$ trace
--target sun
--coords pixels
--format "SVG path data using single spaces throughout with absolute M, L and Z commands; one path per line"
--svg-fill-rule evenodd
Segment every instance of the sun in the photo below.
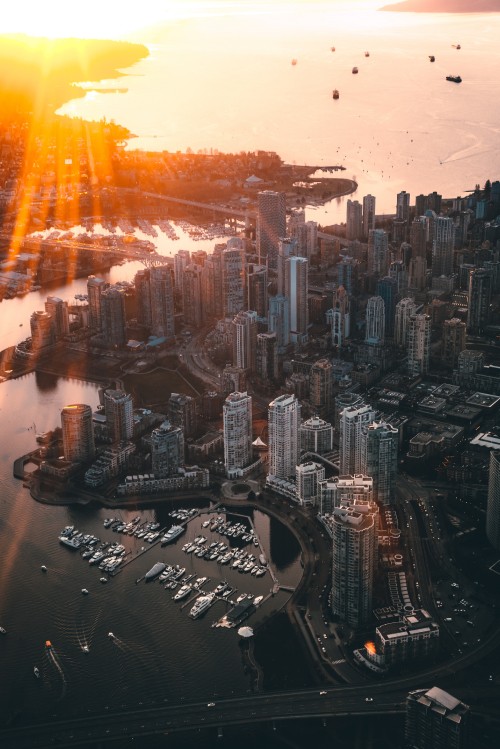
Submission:
M 138 2 L 130 0 L 85 0 L 79 3 L 68 0 L 15 0 L 2 7 L 1 33 L 20 33 L 29 35 L 56 38 L 71 37 L 105 39 L 124 39 L 145 28 L 159 22 L 182 16 L 184 3 L 180 0 L 142 0 Z

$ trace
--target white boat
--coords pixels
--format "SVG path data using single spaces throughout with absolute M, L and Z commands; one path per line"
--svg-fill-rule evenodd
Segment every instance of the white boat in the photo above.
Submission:
M 173 525 L 161 539 L 161 544 L 162 546 L 172 542 L 180 535 L 185 532 L 185 526 Z
M 262 596 L 258 596 L 254 598 L 253 602 L 255 606 L 259 605 L 262 601 L 264 597 Z
M 145 575 L 146 582 L 154 579 L 160 575 L 166 568 L 166 564 L 161 562 L 157 562 Z
M 89 647 L 87 646 L 89 645 L 83 645 L 82 647 L 82 651 L 86 653 L 89 653 L 90 651 Z
M 247 598 L 247 594 L 240 594 L 236 600 L 236 603 L 239 603 Z
M 89 592 L 88 589 L 84 588 L 81 589 L 82 594 L 87 595 L 88 595 Z
M 189 616 L 194 619 L 195 619 L 202 615 L 211 605 L 215 597 L 215 593 L 212 592 L 206 595 L 200 596 L 196 601 L 190 611 Z
M 5 634 L 7 633 L 5 629 L 6 628 L 4 628 L 0 626 L 0 632 L 1 634 Z
M 44 573 L 45 572 L 47 571 L 47 567 L 45 565 L 41 565 L 41 569 Z
M 108 578 L 104 577 L 101 577 L 100 580 L 100 582 L 104 584 L 108 582 Z
M 40 672 L 38 668 L 38 667 L 35 666 L 33 670 L 34 674 L 36 678 L 40 678 Z
M 116 639 L 116 637 L 113 632 L 109 632 L 108 635 L 109 638 L 112 639 Z
M 180 600 L 188 596 L 191 591 L 191 587 L 188 584 L 181 586 L 181 588 L 174 594 L 173 599 L 174 600 Z

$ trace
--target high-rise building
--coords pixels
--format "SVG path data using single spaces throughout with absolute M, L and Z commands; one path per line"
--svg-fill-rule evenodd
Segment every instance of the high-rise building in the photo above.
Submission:
M 372 614 L 373 585 L 376 566 L 377 542 L 377 508 L 371 503 L 354 503 L 343 504 L 332 510 L 330 527 L 332 536 L 332 613 L 339 617 L 355 630 L 368 624 Z
M 358 473 L 357 475 L 336 476 L 322 481 L 319 487 L 319 513 L 322 515 L 331 514 L 334 508 L 344 505 L 352 506 L 355 505 L 362 506 L 363 503 L 367 503 L 371 506 L 373 502 L 373 478 Z
M 136 308 L 137 322 L 149 329 L 152 323 L 151 301 L 150 282 L 150 269 L 146 268 L 138 271 L 135 275 L 134 282 L 136 293 Z
M 266 266 L 250 263 L 247 267 L 247 285 L 246 308 L 257 312 L 258 317 L 263 318 L 267 317 L 268 309 L 268 272 Z
M 32 341 L 32 352 L 39 352 L 46 347 L 54 344 L 56 339 L 55 334 L 55 328 L 52 315 L 45 311 L 40 310 L 32 313 L 30 320 L 30 329 Z
M 396 213 L 396 219 L 399 221 L 409 222 L 410 210 L 410 195 L 405 190 L 397 194 Z
M 412 250 L 412 257 L 426 257 L 426 251 L 428 230 L 427 219 L 422 215 L 417 215 L 410 225 L 410 243 Z
M 500 451 L 491 451 L 490 455 L 488 495 L 486 518 L 486 534 L 491 545 L 498 551 L 500 551 Z
M 368 300 L 366 311 L 365 343 L 372 344 L 380 344 L 384 343 L 385 337 L 385 307 L 384 300 L 379 296 L 371 296 Z
M 469 707 L 459 700 L 440 688 L 434 687 L 430 689 L 421 689 L 409 692 L 406 703 L 405 740 L 405 748 L 410 749 L 466 749 L 469 745 Z
M 415 314 L 410 316 L 409 320 L 408 335 L 408 372 L 410 376 L 425 375 L 429 370 L 431 331 L 431 320 L 430 316 L 423 314 Z
M 469 277 L 468 307 L 467 314 L 467 330 L 470 335 L 482 335 L 490 317 L 490 308 L 492 292 L 492 275 L 490 271 L 482 268 L 478 268 L 471 271 Z
M 369 232 L 368 241 L 368 271 L 370 275 L 382 277 L 387 274 L 389 263 L 389 255 L 388 234 L 382 229 L 374 229 Z
M 223 314 L 225 318 L 232 318 L 245 308 L 245 260 L 244 245 L 242 240 L 238 238 L 231 238 L 228 242 L 227 248 L 222 253 L 222 283 L 223 305 Z M 233 241 L 238 239 L 238 243 Z
M 190 264 L 185 267 L 182 276 L 182 302 L 184 321 L 185 325 L 190 325 L 197 329 L 201 326 L 204 319 L 204 312 L 202 300 L 202 279 L 203 269 L 200 265 Z
M 408 287 L 417 291 L 422 291 L 426 288 L 427 280 L 427 262 L 425 256 L 418 256 L 416 257 L 412 257 L 409 264 L 408 283 Z
M 92 415 L 92 410 L 89 405 L 81 404 L 72 404 L 64 407 L 61 412 L 61 421 L 63 441 L 63 451 L 66 460 L 73 462 L 89 462 L 95 457 L 95 448 Z
M 332 409 L 333 388 L 332 363 L 327 359 L 320 359 L 313 364 L 310 371 L 309 380 L 310 385 L 309 389 L 310 395 L 309 397 L 311 404 L 317 413 L 329 416 Z
M 358 261 L 351 257 L 347 256 L 343 256 L 341 261 L 337 264 L 337 273 L 338 287 L 344 286 L 349 296 L 357 293 L 358 275 Z
M 368 476 L 372 477 L 374 498 L 379 504 L 390 504 L 393 484 L 397 473 L 398 447 L 398 430 L 389 424 L 382 422 L 374 422 L 362 428 L 361 437 L 361 473 Z
M 363 237 L 367 238 L 371 230 L 375 229 L 375 214 L 376 198 L 369 194 L 363 197 L 363 211 L 362 215 L 363 227 Z
M 128 441 L 132 439 L 133 433 L 133 400 L 131 395 L 121 390 L 115 390 L 109 389 L 104 392 L 104 408 L 106 419 L 106 424 L 109 435 L 113 443 Z
M 404 260 L 397 260 L 390 262 L 388 276 L 396 281 L 398 295 L 401 297 L 406 295 L 408 287 L 408 278 L 407 267 Z M 402 251 L 411 246 L 404 244 L 401 245 Z
M 51 315 L 53 323 L 55 336 L 57 340 L 69 333 L 69 318 L 68 303 L 57 297 L 50 296 L 46 298 L 45 307 L 45 311 Z
M 192 397 L 188 395 L 175 393 L 171 393 L 168 403 L 168 419 L 173 426 L 181 428 L 186 439 L 192 437 L 196 434 L 197 426 L 197 413 L 196 400 Z
M 256 365 L 255 367 L 256 373 L 263 381 L 267 382 L 277 380 L 279 374 L 278 363 L 278 350 L 276 333 L 268 333 L 257 334 L 256 345 Z
M 300 257 L 289 257 L 285 263 L 285 274 L 287 294 L 289 301 L 289 311 L 290 335 L 293 342 L 298 343 L 304 342 L 307 337 L 308 321 L 308 259 Z
M 331 335 L 332 345 L 339 348 L 344 346 L 350 335 L 350 301 L 349 296 L 346 290 L 343 286 L 339 286 L 333 293 L 333 306 L 331 312 Z
M 314 416 L 303 422 L 300 427 L 300 448 L 303 453 L 313 452 L 321 455 L 332 451 L 333 447 L 333 427 L 331 424 L 317 416 Z
M 269 331 L 276 333 L 278 352 L 282 353 L 290 343 L 290 322 L 288 297 L 280 295 L 269 298 Z
M 466 324 L 458 318 L 453 318 L 444 321 L 443 325 L 442 340 L 442 359 L 443 363 L 452 368 L 456 367 L 459 354 L 466 348 Z
M 152 471 L 156 477 L 163 477 L 175 475 L 184 464 L 184 436 L 182 428 L 173 426 L 167 419 L 162 424 L 151 431 L 151 451 Z
M 116 287 L 110 287 L 102 292 L 100 298 L 101 322 L 101 329 L 103 338 L 107 345 L 111 347 L 122 347 L 126 342 L 126 321 L 125 294 L 123 289 Z
M 174 295 L 172 274 L 172 270 L 170 266 L 155 266 L 150 269 L 150 279 L 152 322 L 151 330 L 153 335 L 172 341 L 175 337 L 174 304 Z
M 297 240 L 289 237 L 284 237 L 278 239 L 277 272 L 277 279 L 276 286 L 278 295 L 288 295 L 287 281 L 286 276 L 286 262 L 290 257 L 299 256 L 298 249 Z
M 235 317 L 232 322 L 233 344 L 233 365 L 239 368 L 254 371 L 256 363 L 257 327 L 257 321 L 258 317 L 256 311 L 241 311 Z
M 222 277 L 222 253 L 226 248 L 226 244 L 216 244 L 211 255 L 208 256 L 203 268 L 202 282 L 203 308 L 207 316 L 214 317 L 219 320 L 224 316 Z
M 191 255 L 189 250 L 179 250 L 174 256 L 174 278 L 175 286 L 178 290 L 182 289 L 182 280 L 184 271 L 187 266 L 191 264 Z
M 268 268 L 275 270 L 277 266 L 278 240 L 286 235 L 286 193 L 267 190 L 258 193 L 256 232 L 256 248 L 261 266 L 267 264 Z
M 442 275 L 447 276 L 451 276 L 453 269 L 453 255 L 455 239 L 455 229 L 453 219 L 446 217 L 436 217 L 434 224 L 433 242 L 432 251 L 432 277 L 438 277 Z
M 297 498 L 300 504 L 305 505 L 316 505 L 318 499 L 318 495 L 320 482 L 324 481 L 325 473 L 325 468 L 321 464 L 311 461 L 296 466 L 296 478 Z
M 349 199 L 347 201 L 346 216 L 346 239 L 361 239 L 363 232 L 363 221 L 362 206 L 357 200 L 353 201 Z
M 397 280 L 389 276 L 383 278 L 378 280 L 376 288 L 376 294 L 383 299 L 385 313 L 384 317 L 385 321 L 385 336 L 392 337 L 394 333 L 395 315 L 398 294 L 398 287 Z
M 342 391 L 337 394 L 334 399 L 335 407 L 334 428 L 338 436 L 340 433 L 340 420 L 342 411 L 347 408 L 358 408 L 367 404 L 361 394 L 352 392 L 348 390 L 346 391 Z
M 301 405 L 295 396 L 286 394 L 277 397 L 268 406 L 268 420 L 269 474 L 273 477 L 290 481 L 294 481 L 299 454 L 299 434 Z
M 416 313 L 416 304 L 412 298 L 407 297 L 399 301 L 396 306 L 395 317 L 395 321 L 394 338 L 395 344 L 402 347 L 406 347 L 410 317 Z
M 252 463 L 252 398 L 245 392 L 233 392 L 226 397 L 223 407 L 224 458 L 226 475 L 230 478 L 235 478 L 242 474 L 242 470 Z
M 345 408 L 340 414 L 339 429 L 340 475 L 354 475 L 362 472 L 363 457 L 361 436 L 363 429 L 375 420 L 376 412 L 368 405 L 359 405 Z
M 100 330 L 101 326 L 101 294 L 110 285 L 103 279 L 92 275 L 88 277 L 87 284 L 87 291 L 89 306 L 89 326 L 90 330 L 95 331 Z

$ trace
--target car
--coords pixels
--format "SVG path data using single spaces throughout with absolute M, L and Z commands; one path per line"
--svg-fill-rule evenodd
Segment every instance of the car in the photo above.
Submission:
M 207 707 L 215 707 L 215 703 L 213 702 L 209 702 L 208 704 L 207 702 Z
M 365 697 L 365 702 L 373 702 L 373 698 L 371 697 Z
M 322 696 L 327 695 L 327 691 L 323 690 L 319 692 L 320 696 Z

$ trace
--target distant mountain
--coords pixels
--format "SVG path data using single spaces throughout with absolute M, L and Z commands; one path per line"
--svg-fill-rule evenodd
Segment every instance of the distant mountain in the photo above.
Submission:
M 383 6 L 380 10 L 384 11 L 434 13 L 485 13 L 500 12 L 500 0 L 403 0 L 405 1 Z

